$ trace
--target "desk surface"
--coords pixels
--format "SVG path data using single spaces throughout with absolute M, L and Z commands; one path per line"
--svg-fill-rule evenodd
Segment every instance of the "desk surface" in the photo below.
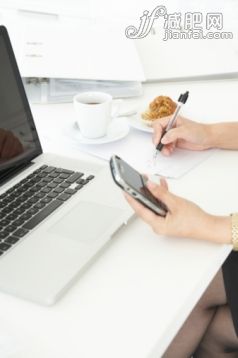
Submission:
M 231 247 L 192 240 L 160 237 L 154 234 L 149 227 L 137 218 L 117 233 L 88 269 L 83 273 L 77 282 L 55 306 L 46 308 L 0 293 L 0 335 L 8 335 L 18 351 L 5 356 L 13 358 L 92 358 L 96 357 L 111 358 L 143 358 L 160 357 L 186 318 L 230 251 Z M 170 181 L 169 185 L 175 193 L 195 201 L 206 210 L 216 214 L 227 214 L 237 209 L 237 196 L 238 166 L 233 164 L 238 162 L 238 152 L 219 151 L 179 180 Z M 189 88 L 191 94 L 190 100 L 184 113 L 198 120 L 213 121 L 238 120 L 238 111 L 236 95 L 238 91 L 238 81 L 226 81 L 156 84 L 146 85 L 143 98 L 128 101 L 129 105 L 146 102 L 159 94 L 166 94 L 176 97 L 181 92 Z M 32 106 L 35 119 L 45 149 L 84 158 L 88 156 L 70 148 L 62 148 L 50 139 L 50 133 L 55 132 L 55 137 L 60 136 L 60 128 L 73 113 L 72 104 Z

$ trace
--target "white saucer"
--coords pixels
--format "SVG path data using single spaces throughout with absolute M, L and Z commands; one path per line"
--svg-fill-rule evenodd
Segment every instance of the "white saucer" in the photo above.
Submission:
M 90 138 L 83 137 L 78 126 L 77 122 L 74 122 L 72 131 L 70 133 L 71 138 L 77 141 L 77 143 L 91 145 L 104 144 L 120 140 L 121 139 L 128 135 L 129 131 L 129 127 L 127 119 L 123 117 L 119 117 L 121 118 L 114 118 L 108 128 L 107 133 L 105 136 L 93 139 L 88 139 Z
M 150 133 L 153 133 L 153 128 L 146 124 L 139 113 L 138 112 L 135 116 L 131 117 L 128 121 L 131 127 L 132 127 L 139 130 Z

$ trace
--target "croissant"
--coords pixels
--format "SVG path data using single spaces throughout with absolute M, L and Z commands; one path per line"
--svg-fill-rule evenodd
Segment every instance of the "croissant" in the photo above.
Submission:
M 173 114 L 176 108 L 176 104 L 170 97 L 166 96 L 158 96 L 149 104 L 149 108 L 144 112 L 141 115 L 144 120 L 152 121 L 163 117 L 168 116 Z

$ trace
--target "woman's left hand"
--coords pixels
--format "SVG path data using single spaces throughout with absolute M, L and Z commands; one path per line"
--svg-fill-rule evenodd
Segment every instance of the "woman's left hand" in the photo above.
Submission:
M 163 178 L 160 185 L 148 181 L 147 186 L 153 196 L 163 202 L 167 206 L 168 210 L 166 217 L 162 217 L 156 214 L 144 206 L 127 194 L 124 194 L 128 202 L 135 211 L 145 222 L 149 224 L 156 233 L 162 235 L 180 237 L 191 238 L 221 243 L 231 243 L 230 217 L 224 217 L 211 215 L 207 213 L 198 206 L 192 202 L 177 196 L 169 192 L 167 183 Z

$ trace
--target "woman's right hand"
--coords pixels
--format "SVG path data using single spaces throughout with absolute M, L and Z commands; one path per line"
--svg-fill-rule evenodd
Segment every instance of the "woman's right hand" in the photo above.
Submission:
M 166 155 L 170 155 L 173 151 L 175 147 L 192 150 L 203 150 L 211 148 L 210 141 L 210 127 L 209 125 L 196 122 L 180 116 L 178 116 L 176 122 L 176 126 L 169 130 L 164 136 L 161 141 L 164 146 L 161 152 Z M 156 146 L 160 142 L 161 136 L 167 125 L 171 117 L 171 116 L 156 120 L 153 124 L 154 133 L 153 136 L 153 141 Z

